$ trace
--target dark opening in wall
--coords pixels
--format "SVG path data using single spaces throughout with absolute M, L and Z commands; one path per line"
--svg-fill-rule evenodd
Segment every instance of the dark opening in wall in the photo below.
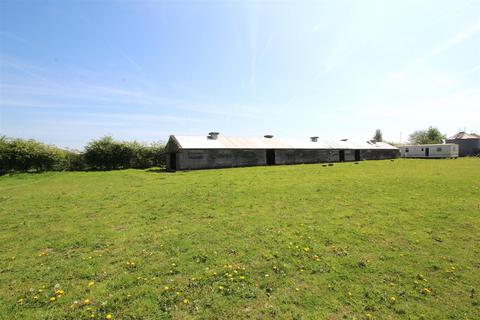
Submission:
M 360 150 L 355 150 L 355 161 L 360 161 L 361 159 Z
M 266 161 L 267 165 L 275 165 L 275 150 L 273 149 L 269 149 L 267 150 L 266 151 Z
M 177 154 L 175 153 L 170 153 L 169 156 L 169 166 L 170 170 L 177 170 Z

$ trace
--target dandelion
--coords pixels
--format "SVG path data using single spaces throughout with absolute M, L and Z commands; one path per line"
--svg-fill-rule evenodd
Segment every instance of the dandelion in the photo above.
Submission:
M 352 297 L 352 293 L 350 292 L 348 292 L 348 296 L 351 297 Z
M 88 283 L 88 287 L 90 287 L 94 285 L 96 283 L 93 281 L 91 281 Z
M 392 296 L 391 298 L 390 296 L 390 301 L 391 303 L 395 303 L 396 302 L 396 298 Z
M 49 300 L 52 302 L 53 302 L 57 299 L 55 297 L 51 297 Z
M 366 315 L 367 319 L 372 319 L 373 317 L 371 314 L 367 313 Z
M 164 286 L 164 290 L 167 291 L 169 290 L 169 287 L 168 286 Z
M 296 289 L 295 287 L 295 291 L 297 291 L 297 292 L 301 290 L 297 287 Z
M 183 302 L 185 305 L 189 304 L 189 300 L 188 299 L 184 299 Z
M 22 298 L 20 298 L 17 302 L 17 303 L 22 304 L 24 303 L 24 299 Z
M 86 299 L 82 302 L 86 305 L 87 305 L 91 303 L 90 299 Z
M 223 290 L 225 288 L 223 286 L 219 286 L 218 288 L 219 290 Z
M 112 319 L 113 318 L 112 314 L 107 314 L 106 317 L 106 319 Z
M 424 288 L 423 291 L 423 293 L 428 294 L 429 294 L 433 291 L 432 290 L 428 288 Z

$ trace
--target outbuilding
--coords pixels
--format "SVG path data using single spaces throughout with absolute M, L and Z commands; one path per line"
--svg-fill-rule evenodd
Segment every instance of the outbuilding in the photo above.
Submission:
M 425 144 L 423 145 L 404 145 L 399 147 L 400 153 L 401 158 L 457 158 L 459 155 L 458 150 L 458 145 L 454 144 Z
M 186 170 L 218 168 L 289 164 L 314 163 L 386 159 L 398 158 L 399 154 L 398 148 L 382 142 L 355 142 L 347 139 L 339 140 L 323 140 L 318 137 L 312 137 L 308 139 L 280 139 L 269 135 L 259 138 L 247 138 L 223 137 L 217 132 L 212 132 L 205 136 L 183 136 L 171 135 L 165 149 L 167 156 L 167 169 L 172 171 L 179 170 Z
M 480 135 L 472 133 L 468 134 L 465 132 L 459 132 L 445 141 L 448 143 L 453 143 L 459 145 L 459 156 L 463 157 L 464 156 L 480 156 Z

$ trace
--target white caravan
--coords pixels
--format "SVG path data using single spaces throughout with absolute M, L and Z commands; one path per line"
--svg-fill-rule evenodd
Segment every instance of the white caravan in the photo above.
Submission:
M 458 144 L 426 144 L 424 145 L 404 145 L 399 147 L 400 153 L 400 157 L 405 158 L 458 158 Z

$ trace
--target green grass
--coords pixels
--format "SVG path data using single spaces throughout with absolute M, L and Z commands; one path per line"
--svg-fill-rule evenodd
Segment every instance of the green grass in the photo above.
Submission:
M 104 320 L 110 313 L 113 319 L 237 319 L 241 318 L 322 319 L 480 319 L 480 159 L 453 160 L 402 160 L 336 164 L 332 167 L 313 165 L 262 167 L 169 173 L 137 170 L 13 175 L 0 177 L 0 319 L 89 319 L 91 315 Z

